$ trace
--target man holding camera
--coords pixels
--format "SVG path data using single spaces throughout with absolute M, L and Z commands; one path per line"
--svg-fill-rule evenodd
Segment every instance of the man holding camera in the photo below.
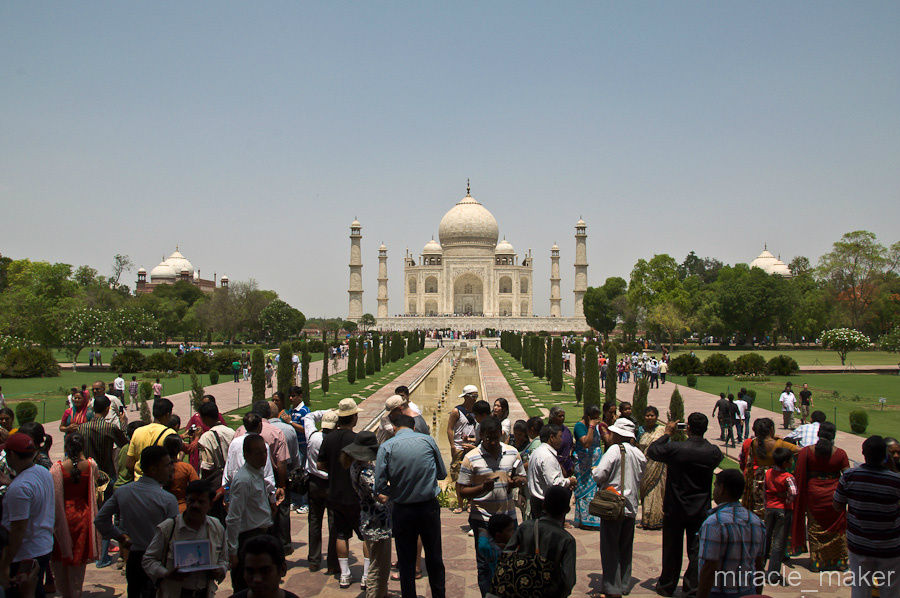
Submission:
M 657 595 L 672 596 L 677 586 L 681 571 L 684 537 L 687 536 L 688 566 L 684 576 L 682 585 L 684 597 L 696 596 L 698 584 L 698 572 L 699 530 L 711 505 L 711 493 L 713 474 L 722 459 L 721 450 L 703 437 L 708 427 L 708 419 L 703 413 L 694 412 L 688 418 L 687 426 L 671 421 L 667 423 L 664 435 L 650 445 L 647 450 L 646 458 L 667 464 L 668 468 L 663 508 L 662 569 L 656 587 Z M 685 442 L 671 442 L 671 436 L 682 429 L 686 430 L 688 436 Z

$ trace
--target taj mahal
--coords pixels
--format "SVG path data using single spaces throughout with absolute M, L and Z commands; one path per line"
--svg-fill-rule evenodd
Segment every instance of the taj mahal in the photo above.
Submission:
M 500 240 L 497 220 L 472 194 L 468 183 L 466 195 L 442 217 L 438 230 L 438 240 L 432 239 L 425 244 L 418 259 L 407 250 L 403 263 L 404 294 L 402 315 L 390 316 L 388 309 L 387 247 L 383 244 L 378 248 L 377 328 L 384 330 L 402 330 L 444 328 L 466 331 L 489 328 L 560 332 L 585 330 L 589 328 L 583 316 L 582 300 L 587 288 L 586 223 L 580 219 L 575 226 L 575 242 L 574 315 L 565 317 L 561 313 L 559 247 L 554 244 L 550 249 L 550 285 L 549 316 L 537 316 L 533 298 L 533 256 L 530 250 L 520 256 L 506 238 Z M 350 228 L 350 250 L 349 320 L 357 321 L 363 315 L 362 252 L 362 224 L 355 219 Z

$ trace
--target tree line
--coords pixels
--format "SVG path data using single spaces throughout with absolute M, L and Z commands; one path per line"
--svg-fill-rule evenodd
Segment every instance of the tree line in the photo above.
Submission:
M 607 338 L 618 327 L 625 340 L 634 340 L 641 332 L 660 342 L 674 342 L 691 333 L 701 338 L 713 337 L 720 343 L 750 344 L 757 343 L 776 344 L 780 340 L 811 343 L 820 338 L 824 331 L 843 327 L 858 330 L 873 340 L 881 339 L 886 348 L 896 340 L 900 321 L 900 241 L 888 247 L 878 242 L 875 234 L 863 230 L 846 233 L 815 265 L 805 256 L 797 256 L 788 264 L 793 276 L 785 277 L 743 264 L 727 265 L 714 258 L 700 258 L 692 250 L 680 264 L 669 254 L 657 254 L 649 259 L 641 259 L 634 265 L 628 282 L 620 277 L 608 277 L 602 286 L 588 288 L 584 298 L 584 311 L 588 324 Z

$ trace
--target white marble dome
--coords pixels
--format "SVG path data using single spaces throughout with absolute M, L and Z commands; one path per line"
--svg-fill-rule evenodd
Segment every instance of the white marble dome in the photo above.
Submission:
M 497 245 L 499 230 L 497 222 L 493 215 L 469 194 L 468 194 L 444 215 L 439 226 L 439 235 L 440 245 L 444 248 L 455 246 L 477 246 L 493 248 Z
M 787 277 L 791 276 L 790 268 L 779 259 L 765 248 L 764 251 L 749 264 L 751 268 L 756 267 L 761 269 L 768 274 L 776 274 Z
M 496 245 L 495 254 L 515 254 L 514 247 L 505 238 Z
M 180 273 L 186 271 L 190 273 L 194 272 L 193 264 L 179 252 L 176 247 L 176 251 L 171 254 L 163 263 L 167 264 L 172 267 L 176 273 Z
M 178 275 L 173 267 L 164 261 L 163 261 L 150 271 L 151 280 L 158 279 L 173 279 Z
M 432 238 L 423 248 L 423 254 L 427 254 L 440 253 L 442 252 L 442 248 L 440 244 Z

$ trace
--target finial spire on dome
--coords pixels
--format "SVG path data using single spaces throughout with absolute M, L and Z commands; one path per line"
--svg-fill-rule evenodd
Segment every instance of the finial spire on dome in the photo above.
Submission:
M 467 178 L 467 182 L 466 195 L 468 197 L 470 197 L 470 180 L 471 179 Z

